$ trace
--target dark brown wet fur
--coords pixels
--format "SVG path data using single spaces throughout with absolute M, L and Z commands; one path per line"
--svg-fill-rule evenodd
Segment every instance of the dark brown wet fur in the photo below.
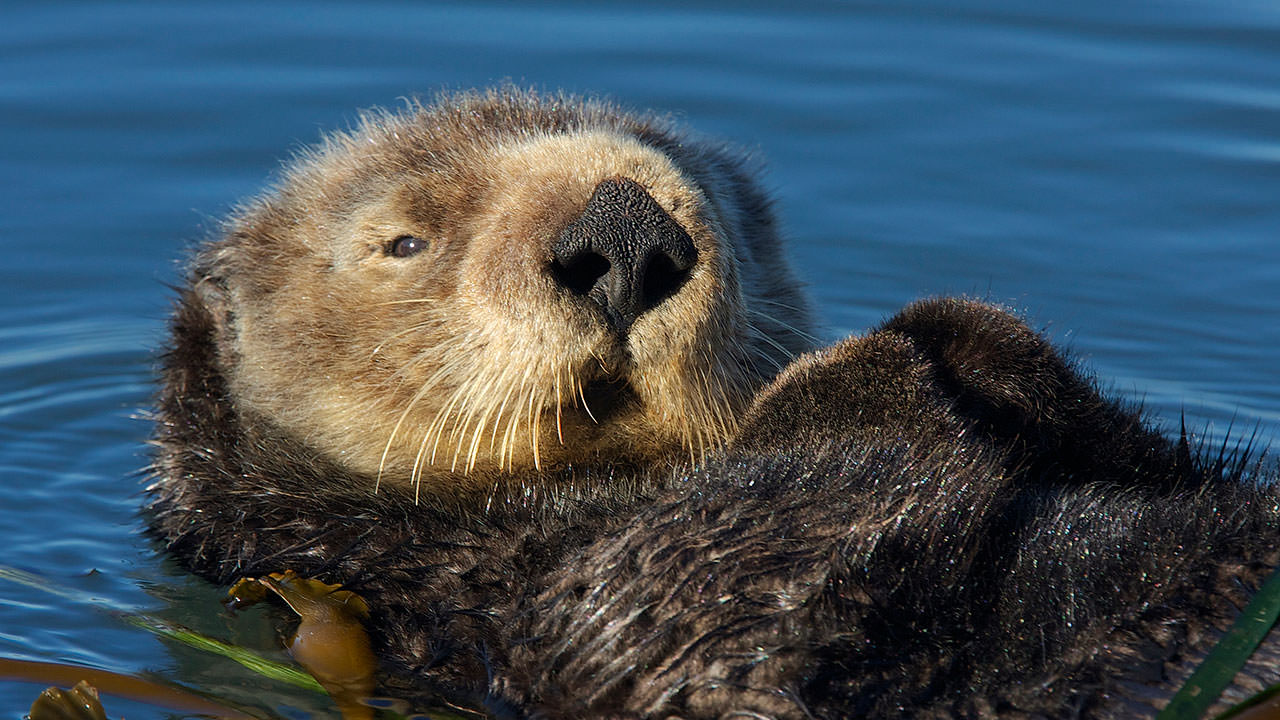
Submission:
M 493 653 L 501 654 L 500 613 L 526 588 L 512 578 L 532 579 L 559 568 L 564 549 L 585 544 L 643 499 L 635 471 L 626 468 L 567 471 L 536 493 L 419 501 L 403 489 L 392 487 L 372 493 L 365 478 L 353 477 L 280 432 L 241 422 L 212 359 L 214 353 L 212 320 L 188 294 L 173 320 L 174 347 L 167 356 L 161 404 L 156 472 L 149 509 L 153 531 L 183 564 L 219 585 L 288 568 L 305 576 L 338 580 L 370 601 L 381 657 L 403 675 L 430 677 L 430 682 L 475 692 Z
M 1134 412 L 1106 400 L 1043 340 L 1010 314 L 971 300 L 939 300 L 914 304 L 875 332 L 801 359 L 761 395 L 732 446 L 621 530 L 572 560 L 553 586 L 524 605 L 526 644 L 516 644 L 511 668 L 495 687 L 540 710 L 538 717 L 832 717 L 1148 717 L 1171 696 L 1188 660 L 1218 635 L 1277 561 L 1277 493 L 1241 475 L 1262 475 L 1262 467 L 1195 460 L 1144 426 Z M 1280 681 L 1272 642 L 1249 683 Z
M 520 473 L 481 492 L 417 497 L 404 485 L 370 489 L 370 478 L 343 468 L 284 428 L 241 407 L 228 389 L 223 363 L 237 361 L 227 346 L 225 308 L 190 287 L 181 293 L 162 374 L 150 512 L 152 532 L 184 565 L 218 583 L 285 569 L 343 585 L 365 597 L 373 610 L 374 640 L 395 686 L 443 694 L 502 716 L 550 718 L 1061 717 L 1122 717 L 1150 713 L 1275 565 L 1278 516 L 1274 469 L 1238 460 L 1204 459 L 1146 427 L 1137 413 L 1103 398 L 1089 380 L 1019 319 L 995 307 L 962 299 L 913 304 L 876 331 L 794 361 L 748 408 L 731 443 L 695 467 L 602 462 Z M 665 150 L 697 168 L 710 161 L 674 142 Z M 1263 667 L 1254 682 L 1280 681 Z
M 914 305 L 878 331 L 801 360 L 760 397 L 733 446 L 705 467 L 669 480 L 667 491 L 639 491 L 623 470 L 544 497 L 497 502 L 485 512 L 444 503 L 416 507 L 406 495 L 357 491 L 337 471 L 274 439 L 240 437 L 216 377 L 174 355 L 165 415 L 208 418 L 206 426 L 164 425 L 169 442 L 200 443 L 202 464 L 187 466 L 184 481 L 158 487 L 154 525 L 174 553 L 218 581 L 285 568 L 343 582 L 372 601 L 384 656 L 399 672 L 500 711 L 546 717 L 715 717 L 734 709 L 766 717 L 925 716 L 981 717 L 1029 712 L 1055 717 L 1127 716 L 1148 706 L 1130 699 L 1144 686 L 1163 687 L 1179 658 L 1216 635 L 1276 561 L 1277 494 L 1238 477 L 1243 471 L 1180 458 L 1177 445 L 1145 429 L 1131 412 L 1102 398 L 1038 336 L 1008 314 L 974 301 L 942 300 Z M 198 313 L 183 311 L 174 326 L 180 338 L 208 333 Z M 1098 437 L 1099 427 L 1118 428 L 1100 445 L 1113 455 L 1076 450 L 1082 437 Z M 1026 419 L 1025 408 L 1038 408 L 1044 422 Z M 178 344 L 198 353 L 200 341 Z

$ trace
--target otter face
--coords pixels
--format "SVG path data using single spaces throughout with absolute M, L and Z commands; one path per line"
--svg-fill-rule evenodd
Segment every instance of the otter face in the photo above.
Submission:
M 369 117 L 352 133 L 332 137 L 289 170 L 279 188 L 232 218 L 226 237 L 205 250 L 196 263 L 196 288 L 222 324 L 218 362 L 242 418 L 267 422 L 354 473 L 387 482 L 415 483 L 428 492 L 454 492 L 520 470 L 698 455 L 728 439 L 753 392 L 810 343 L 807 305 L 783 260 L 765 202 L 733 155 L 591 102 L 509 93 L 449 99 L 437 108 Z

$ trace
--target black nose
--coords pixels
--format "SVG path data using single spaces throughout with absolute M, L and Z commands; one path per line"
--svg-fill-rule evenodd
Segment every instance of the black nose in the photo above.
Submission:
M 697 252 L 689 235 L 639 184 L 626 178 L 616 177 L 599 182 L 583 213 L 564 229 L 553 245 L 551 271 L 557 282 L 574 293 L 588 297 L 601 307 L 608 322 L 620 334 L 625 334 L 638 317 L 678 291 L 685 281 L 697 258 Z

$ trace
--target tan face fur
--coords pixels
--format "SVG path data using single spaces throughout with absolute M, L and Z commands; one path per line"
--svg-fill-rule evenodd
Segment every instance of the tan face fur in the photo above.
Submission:
M 226 322 L 220 361 L 241 415 L 264 419 L 348 470 L 384 483 L 414 483 L 425 493 L 463 490 L 513 472 L 615 461 L 647 463 L 666 457 L 696 457 L 729 439 L 753 391 L 808 345 L 808 310 L 779 251 L 767 210 L 734 156 L 713 146 L 684 149 L 688 140 L 649 120 L 638 120 L 592 103 L 507 92 L 451 98 L 437 107 L 369 117 L 352 133 L 337 135 L 293 165 L 277 190 L 233 217 L 225 236 L 197 259 L 197 288 Z M 624 334 L 611 328 L 592 299 L 568 290 L 550 270 L 556 237 L 583 212 L 598 185 L 613 177 L 634 181 L 689 235 L 698 256 L 676 291 L 638 316 Z M 418 239 L 426 249 L 405 258 L 393 255 L 395 241 L 407 235 Z

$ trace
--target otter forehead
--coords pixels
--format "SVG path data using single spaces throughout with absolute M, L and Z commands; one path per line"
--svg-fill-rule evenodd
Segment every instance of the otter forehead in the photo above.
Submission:
M 627 177 L 641 184 L 670 210 L 678 211 L 690 192 L 699 192 L 668 156 L 632 137 L 596 129 L 528 138 L 502 144 L 490 153 L 494 165 L 489 172 L 493 186 L 512 189 L 518 194 L 537 189 L 545 190 L 547 194 L 577 196 L 585 200 L 600 181 L 612 176 Z
M 565 98 L 550 102 L 523 93 L 466 93 L 429 108 L 413 104 L 404 113 L 366 112 L 355 130 L 331 134 L 317 147 L 300 153 L 286 173 L 281 188 L 307 201 L 322 198 L 329 204 L 343 205 L 345 200 L 361 198 L 385 183 L 415 183 L 449 207 L 460 207 L 478 201 L 475 190 L 491 183 L 492 162 L 516 149 L 539 144 L 554 154 L 555 137 L 576 137 L 574 154 L 587 161 L 592 139 L 631 138 L 637 149 L 641 143 L 660 148 L 679 146 L 681 136 L 657 118 L 631 116 L 599 102 Z M 605 161 L 610 150 L 602 145 L 596 159 Z
M 392 121 L 403 131 L 382 128 L 330 138 L 321 148 L 301 154 L 274 193 L 253 204 L 233 220 L 233 230 L 253 226 L 252 246 L 278 250 L 289 245 L 292 252 L 332 256 L 335 261 L 356 261 L 364 248 L 339 242 L 357 235 L 412 230 L 439 241 L 475 232 L 475 224 L 504 220 L 540 223 L 533 231 L 544 233 L 581 211 L 598 182 L 610 176 L 626 177 L 640 183 L 669 212 L 685 223 L 706 222 L 707 199 L 698 183 L 658 149 L 618 130 L 601 128 L 529 133 L 508 136 L 448 136 L 455 144 L 445 150 L 422 145 L 443 139 L 420 128 L 432 116 L 421 113 Z

